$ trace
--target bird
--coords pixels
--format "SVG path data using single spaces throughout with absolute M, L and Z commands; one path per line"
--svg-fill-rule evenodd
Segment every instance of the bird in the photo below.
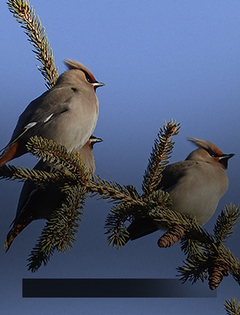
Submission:
M 29 104 L 20 116 L 11 138 L 9 142 L 0 155 L 0 166 L 1 166 L 13 159 L 27 153 L 26 142 L 33 136 L 39 136 L 46 138 L 62 145 L 70 152 L 79 150 L 88 140 L 92 134 L 95 128 L 97 122 L 99 110 L 98 101 L 96 94 L 96 89 L 104 84 L 97 81 L 91 72 L 85 66 L 78 62 L 70 59 L 63 61 L 69 69 L 60 75 L 54 87 L 44 93 Z
M 195 218 L 202 227 L 213 215 L 218 205 L 220 199 L 228 188 L 228 177 L 226 172 L 228 165 L 228 160 L 235 154 L 225 154 L 215 145 L 208 141 L 195 138 L 189 138 L 198 148 L 189 154 L 185 160 L 167 165 L 162 174 L 162 178 L 157 188 L 169 193 L 172 200 L 171 209 L 185 215 L 189 215 Z M 127 227 L 131 241 L 138 238 L 164 228 L 150 217 L 137 218 Z
M 61 207 L 65 194 L 61 191 L 59 186 L 54 184 L 43 187 L 38 186 L 36 183 L 30 181 L 26 181 L 23 186 L 19 199 L 16 216 L 12 224 L 12 227 L 7 236 L 4 246 L 7 252 L 15 238 L 24 228 L 34 220 L 41 219 L 50 219 L 54 210 Z M 102 141 L 103 140 L 92 135 L 87 142 L 79 151 L 83 159 L 86 171 L 92 174 L 95 172 L 95 160 L 92 152 L 94 144 Z M 61 165 L 55 165 L 46 161 L 41 160 L 35 165 L 34 169 L 48 172 L 50 173 L 63 168 Z

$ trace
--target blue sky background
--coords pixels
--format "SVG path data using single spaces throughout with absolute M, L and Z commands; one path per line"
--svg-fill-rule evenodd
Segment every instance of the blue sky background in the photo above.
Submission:
M 94 151 L 98 176 L 125 185 L 131 184 L 141 189 L 142 178 L 155 136 L 165 120 L 176 119 L 182 126 L 179 135 L 175 137 L 176 144 L 170 162 L 183 160 L 195 147 L 185 139 L 190 136 L 208 140 L 216 144 L 223 152 L 237 154 L 229 163 L 229 189 L 222 199 L 214 216 L 204 227 L 211 232 L 217 216 L 226 203 L 239 203 L 239 166 L 240 146 L 239 142 L 240 64 L 240 1 L 170 1 L 157 0 L 123 1 L 41 1 L 31 0 L 32 4 L 46 29 L 60 74 L 66 70 L 62 60 L 70 57 L 86 65 L 100 82 L 104 82 L 105 86 L 97 90 L 100 106 L 99 120 L 94 134 L 105 141 L 96 145 Z M 84 214 L 74 247 L 65 254 L 55 254 L 47 266 L 41 267 L 35 275 L 27 271 L 26 260 L 37 240 L 46 222 L 40 221 L 32 223 L 17 237 L 8 253 L 4 252 L 3 244 L 15 214 L 18 199 L 22 183 L 3 180 L 0 184 L 1 217 L 0 224 L 0 259 L 1 263 L 0 282 L 0 307 L 3 314 L 152 314 L 216 314 L 226 314 L 222 305 L 226 298 L 237 297 L 240 301 L 239 286 L 231 276 L 225 278 L 217 291 L 217 298 L 145 299 L 22 299 L 21 278 L 173 278 L 176 274 L 176 267 L 181 266 L 184 257 L 178 244 L 168 249 L 159 249 L 156 243 L 162 232 L 158 232 L 131 243 L 119 250 L 107 246 L 104 231 L 105 219 L 112 205 L 92 198 L 87 200 Z M 0 148 L 4 147 L 9 140 L 19 115 L 30 101 L 45 91 L 44 79 L 35 67 L 39 64 L 35 59 L 25 35 L 8 9 L 4 0 L 0 2 L 0 26 L 1 32 L 0 69 L 1 101 Z M 227 245 L 239 258 L 239 243 L 240 231 L 238 225 Z M 11 164 L 33 167 L 37 158 L 28 155 L 15 160 Z M 205 281 L 204 285 L 207 291 L 209 286 Z

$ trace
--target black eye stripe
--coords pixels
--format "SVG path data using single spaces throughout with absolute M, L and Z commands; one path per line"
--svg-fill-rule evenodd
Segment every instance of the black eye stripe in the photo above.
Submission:
M 86 79 L 89 83 L 93 83 L 96 81 L 93 81 L 92 77 L 87 73 L 89 72 L 83 71 L 85 75 Z
M 210 156 L 214 157 L 218 157 L 222 156 L 218 154 L 210 149 L 207 149 L 207 153 L 208 152 Z

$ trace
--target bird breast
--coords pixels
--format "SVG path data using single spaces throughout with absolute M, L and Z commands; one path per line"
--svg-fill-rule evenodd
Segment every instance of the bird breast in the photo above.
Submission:
M 94 130 L 97 122 L 98 116 L 98 100 L 95 93 L 91 91 L 82 95 L 81 91 L 76 90 L 69 103 L 69 109 L 54 119 L 47 123 L 42 127 L 42 136 L 47 138 L 51 138 L 52 140 L 65 146 L 68 151 L 74 151 L 78 150 L 87 142 Z
M 189 163 L 189 167 L 186 168 L 185 173 L 177 182 L 175 185 L 165 190 L 169 192 L 172 199 L 172 209 L 181 213 L 195 216 L 200 225 L 205 224 L 211 217 L 214 213 L 216 209 L 220 199 L 227 189 L 228 187 L 228 178 L 224 169 L 214 165 L 204 162 L 185 161 L 181 163 Z

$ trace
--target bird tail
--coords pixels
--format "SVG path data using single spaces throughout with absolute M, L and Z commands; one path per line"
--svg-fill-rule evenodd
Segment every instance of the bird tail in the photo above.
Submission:
M 11 145 L 5 148 L 4 152 L 3 153 L 0 157 L 0 167 L 7 163 L 8 162 L 16 157 L 16 154 L 18 146 L 18 142 L 16 142 Z
M 27 149 L 22 146 L 21 150 L 19 147 L 19 140 L 29 129 L 33 128 L 36 124 L 37 123 L 33 122 L 25 126 L 20 134 L 10 142 L 7 146 L 0 151 L 0 152 L 4 151 L 3 152 L 0 156 L 0 167 L 2 166 L 11 160 L 27 152 Z
M 13 241 L 21 232 L 25 227 L 33 221 L 33 215 L 29 215 L 28 217 L 24 218 L 19 218 L 16 222 L 15 220 L 14 225 L 13 227 L 9 232 L 5 241 L 4 246 L 6 252 L 8 251 Z
M 149 217 L 142 217 L 144 218 L 139 218 L 134 220 L 128 227 L 127 229 L 129 233 L 131 241 L 132 240 L 134 240 L 149 234 L 154 232 L 158 230 L 159 229 L 156 222 L 151 218 Z

